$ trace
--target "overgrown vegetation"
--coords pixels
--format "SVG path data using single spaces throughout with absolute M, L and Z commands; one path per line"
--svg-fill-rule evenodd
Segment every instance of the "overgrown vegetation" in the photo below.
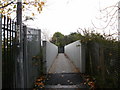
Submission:
M 118 77 L 120 77 L 120 71 L 119 67 L 120 63 L 120 55 L 119 57 L 120 51 L 120 42 L 112 38 L 112 35 L 111 38 L 107 38 L 107 35 L 102 35 L 99 33 L 94 33 L 92 30 L 91 32 L 88 30 L 83 30 L 83 35 L 80 34 L 82 33 L 76 32 L 72 33 L 69 35 L 64 35 L 59 32 L 57 32 L 54 34 L 52 39 L 51 42 L 59 46 L 63 46 L 73 42 L 77 40 L 80 40 L 83 45 L 85 45 L 86 49 L 86 74 L 93 78 L 95 78 L 96 82 L 97 88 L 118 88 L 119 86 L 119 82 Z
M 96 84 L 98 88 L 117 88 L 119 87 L 118 82 L 118 78 L 120 74 L 119 71 L 119 66 L 120 62 L 119 55 L 120 51 L 119 49 L 120 45 L 119 42 L 114 39 L 111 39 L 107 38 L 104 36 L 97 33 L 92 33 L 94 32 L 90 33 L 86 32 L 84 38 L 82 40 L 83 43 L 85 43 L 86 49 L 86 74 L 90 75 L 91 76 L 96 79 Z

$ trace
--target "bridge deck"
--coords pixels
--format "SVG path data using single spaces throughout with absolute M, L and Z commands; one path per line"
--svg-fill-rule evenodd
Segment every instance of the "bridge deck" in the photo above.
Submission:
M 46 83 L 45 88 L 47 90 L 60 90 L 58 89 L 63 90 L 82 90 L 79 88 L 85 88 L 87 89 L 88 87 L 82 83 L 84 83 L 84 80 L 79 72 L 74 65 L 75 64 L 70 63 L 72 62 L 63 54 L 62 53 L 58 54 L 58 55 L 51 68 L 50 69 L 49 74 L 48 72 L 47 78 L 45 82 Z
M 75 65 L 73 65 L 67 57 L 62 53 L 58 54 L 58 55 L 53 64 L 49 71 L 49 73 L 54 73 L 52 74 L 57 73 L 75 73 L 80 72 L 76 69 Z

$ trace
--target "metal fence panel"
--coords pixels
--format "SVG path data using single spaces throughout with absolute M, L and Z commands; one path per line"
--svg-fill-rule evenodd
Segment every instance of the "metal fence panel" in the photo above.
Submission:
M 85 73 L 85 49 L 83 44 L 78 40 L 79 41 L 76 41 L 65 46 L 65 53 L 70 59 L 81 73 Z
M 5 88 L 14 88 L 15 86 L 15 79 L 16 81 L 15 76 L 15 62 L 16 58 L 15 57 L 16 53 L 17 52 L 14 52 L 18 50 L 15 50 L 16 45 L 15 40 L 16 42 L 16 23 L 9 18 L 10 17 L 3 16 L 2 23 L 2 86 L 3 90 Z
M 43 59 L 44 65 L 43 70 L 44 68 L 44 74 L 48 74 L 51 66 L 52 66 L 53 63 L 58 54 L 58 47 L 55 45 L 49 42 L 45 41 L 43 41 Z
M 41 40 L 40 36 L 41 38 L 40 34 L 41 36 L 41 31 L 37 29 L 35 29 L 24 27 L 24 32 L 26 33 L 24 39 L 24 68 L 26 73 L 23 75 L 25 75 L 26 87 L 27 88 L 32 88 L 35 80 L 37 79 L 35 78 L 38 78 L 40 74 L 40 62 L 41 58 L 40 55 L 42 54 L 41 51 Z

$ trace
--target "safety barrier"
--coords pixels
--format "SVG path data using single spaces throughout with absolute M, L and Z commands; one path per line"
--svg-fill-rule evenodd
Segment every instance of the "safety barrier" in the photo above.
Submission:
M 56 57 L 58 54 L 58 47 L 55 45 L 49 42 L 45 41 L 43 41 L 43 56 L 44 68 L 44 72 L 47 74 Z
M 15 85 L 16 77 L 15 79 L 16 75 L 16 72 L 15 74 L 16 69 L 16 65 L 15 64 L 18 51 L 19 51 L 17 47 L 15 46 L 17 46 L 16 41 L 16 33 L 17 35 L 16 26 L 16 22 L 14 21 L 10 18 L 6 16 L 3 16 L 3 14 L 0 21 L 1 25 L 0 23 L 1 30 L 0 28 L 1 34 L 0 36 L 3 38 L 0 38 L 0 43 L 2 43 L 2 45 L 1 44 L 0 46 L 2 46 L 2 54 L 0 52 L 0 55 L 2 55 L 2 59 L 1 58 L 0 60 L 2 60 L 2 65 L 1 64 L 0 66 L 2 66 L 2 85 L 2 89 L 7 88 L 11 88 L 15 87 L 16 83 Z
M 81 73 L 85 73 L 85 50 L 84 45 L 81 44 L 80 41 L 75 41 L 77 42 L 74 42 L 65 46 L 65 53 L 73 63 L 78 69 Z

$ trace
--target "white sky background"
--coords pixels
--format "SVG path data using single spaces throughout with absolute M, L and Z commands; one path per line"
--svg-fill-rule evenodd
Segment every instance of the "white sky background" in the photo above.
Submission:
M 106 7 L 113 5 L 114 5 L 120 0 L 45 0 L 47 1 L 46 5 L 48 5 L 44 7 L 42 13 L 36 16 L 34 21 L 27 21 L 26 24 L 27 24 L 31 27 L 38 28 L 42 30 L 48 36 L 45 38 L 49 38 L 52 37 L 53 34 L 58 31 L 66 35 L 70 34 L 72 32 L 76 32 L 78 28 L 93 28 L 91 21 L 93 21 L 93 22 L 96 26 L 100 27 L 102 23 L 95 18 L 100 16 L 99 9 L 104 9 Z M 102 31 L 97 31 L 100 32 L 104 32 Z

